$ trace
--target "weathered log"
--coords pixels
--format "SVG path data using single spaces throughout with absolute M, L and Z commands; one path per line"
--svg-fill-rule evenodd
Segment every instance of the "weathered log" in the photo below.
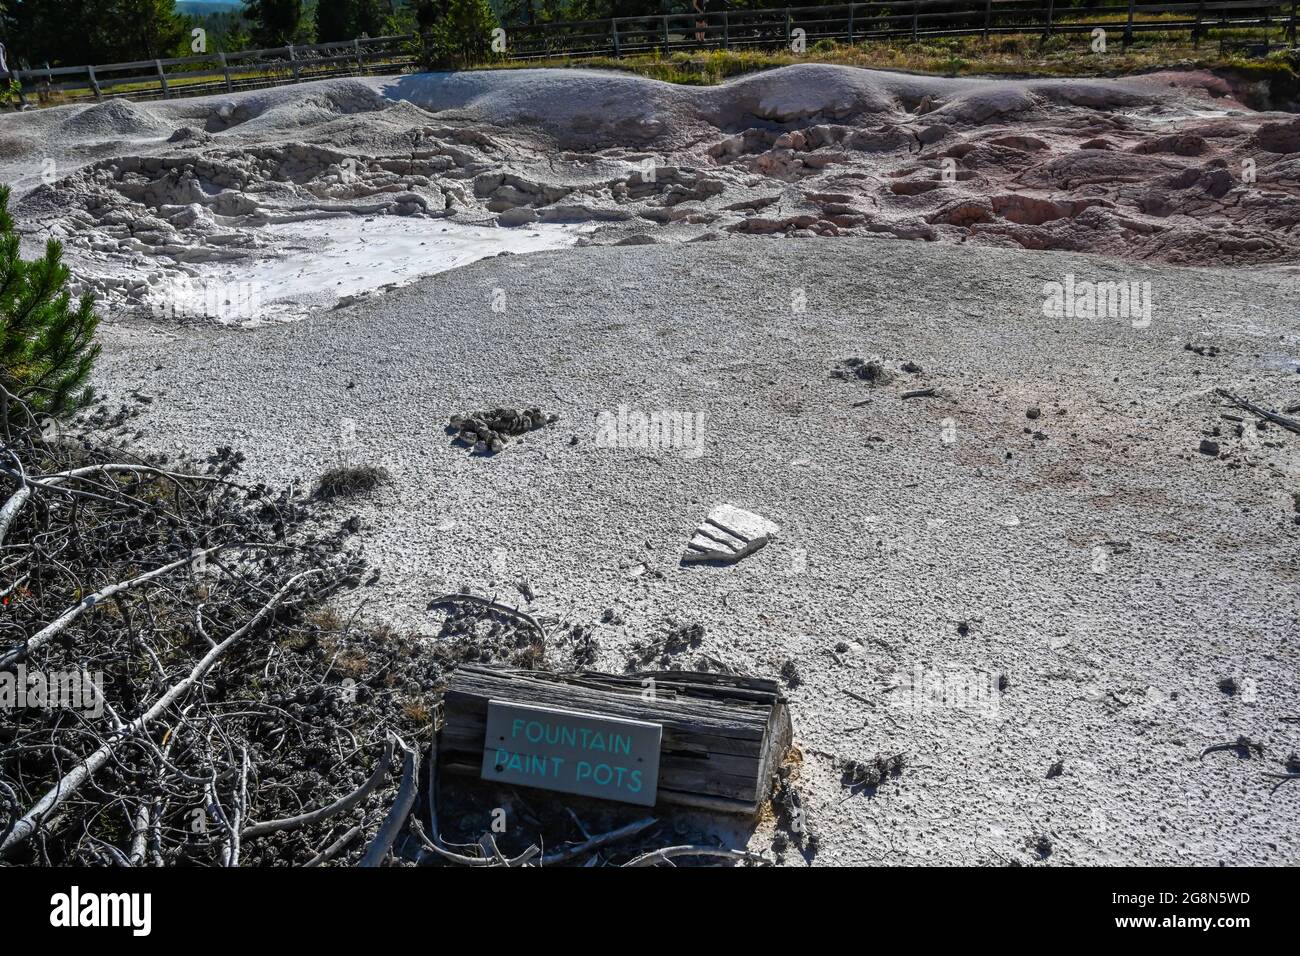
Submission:
M 493 701 L 652 724 L 662 727 L 655 805 L 672 804 L 755 816 L 770 795 L 773 778 L 790 747 L 792 734 L 787 705 L 774 680 L 687 671 L 646 672 L 621 676 L 589 672 L 562 674 L 463 665 L 451 677 L 442 700 L 443 725 L 438 740 L 439 765 L 447 772 L 480 775 L 483 768 L 489 703 Z

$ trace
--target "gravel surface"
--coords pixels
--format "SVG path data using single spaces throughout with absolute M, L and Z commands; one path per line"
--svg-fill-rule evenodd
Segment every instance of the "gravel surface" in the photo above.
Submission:
M 135 388 L 154 399 L 141 419 L 149 444 L 239 447 L 258 477 L 305 486 L 337 463 L 382 465 L 393 479 L 368 497 L 335 503 L 339 522 L 359 514 L 361 543 L 383 576 L 350 600 L 406 628 L 436 632 L 427 599 L 465 585 L 595 629 L 597 667 L 621 671 L 636 643 L 681 624 L 702 623 L 705 637 L 676 658 L 681 665 L 724 667 L 786 679 L 801 758 L 794 775 L 819 843 L 814 862 L 1276 864 L 1300 861 L 1300 787 L 1269 788 L 1300 739 L 1297 649 L 1300 435 L 1221 417 L 1244 414 L 1213 394 L 1223 386 L 1276 409 L 1300 399 L 1296 281 L 1283 275 L 1149 266 L 1085 256 L 858 238 L 800 240 L 738 237 L 728 242 L 570 249 L 488 259 L 296 324 L 248 330 L 188 329 L 136 321 L 106 325 L 98 383 L 116 400 Z M 782 526 L 778 541 L 731 567 L 679 566 L 690 532 L 719 501 L 752 510 Z M 1044 283 L 1091 280 L 1150 283 L 1151 318 L 1046 318 Z M 493 407 L 539 407 L 561 418 L 488 456 L 468 456 L 444 429 L 452 415 Z M 637 433 L 619 429 L 619 410 L 674 413 L 676 448 L 637 447 Z M 905 768 L 869 792 L 842 788 L 843 762 L 906 754 Z M 831 376 L 846 358 L 877 359 L 893 377 Z M 1263 757 L 1201 752 L 1242 735 L 1263 746 Z M 770 818 L 738 837 L 763 850 L 774 838 Z

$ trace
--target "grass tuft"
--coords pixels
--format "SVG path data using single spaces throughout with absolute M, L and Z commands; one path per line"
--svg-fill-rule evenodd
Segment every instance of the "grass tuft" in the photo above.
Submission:
M 342 496 L 350 496 L 371 491 L 390 480 L 390 473 L 384 467 L 369 465 L 356 466 L 345 465 L 329 469 L 319 478 L 315 494 L 317 499 L 326 500 Z

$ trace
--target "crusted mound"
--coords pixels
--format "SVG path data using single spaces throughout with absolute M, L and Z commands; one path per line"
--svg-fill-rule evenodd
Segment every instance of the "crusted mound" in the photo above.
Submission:
M 684 88 L 614 72 L 524 70 L 340 80 L 226 96 L 143 105 L 118 102 L 14 116 L 1 177 L 19 182 L 25 220 L 104 260 L 143 255 L 162 268 L 252 255 L 266 245 L 257 229 L 271 223 L 349 214 L 448 217 L 518 226 L 537 222 L 598 223 L 586 242 L 620 243 L 714 239 L 740 235 L 834 236 L 883 234 L 906 239 L 1091 252 L 1198 265 L 1293 263 L 1300 257 L 1300 118 L 1252 112 L 1230 98 L 1221 80 L 1202 74 L 1159 74 L 1132 80 L 982 80 L 923 77 L 811 64 L 752 75 L 714 88 Z M 66 154 L 52 185 L 32 178 L 29 143 Z M 144 293 L 136 280 L 104 278 L 100 292 Z M 135 155 L 111 151 L 129 137 Z

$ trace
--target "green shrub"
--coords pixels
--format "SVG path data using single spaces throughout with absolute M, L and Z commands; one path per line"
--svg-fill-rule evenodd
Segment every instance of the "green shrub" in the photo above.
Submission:
M 0 393 L 0 404 L 6 415 L 9 395 L 22 400 L 35 412 L 62 417 L 89 403 L 94 396 L 87 383 L 100 346 L 92 341 L 99 320 L 93 309 L 93 298 L 87 293 L 74 305 L 67 285 L 70 273 L 62 261 L 62 245 L 50 239 L 41 258 L 29 262 L 20 258 L 20 240 L 8 210 L 10 187 L 0 185 L 0 383 L 8 394 Z

